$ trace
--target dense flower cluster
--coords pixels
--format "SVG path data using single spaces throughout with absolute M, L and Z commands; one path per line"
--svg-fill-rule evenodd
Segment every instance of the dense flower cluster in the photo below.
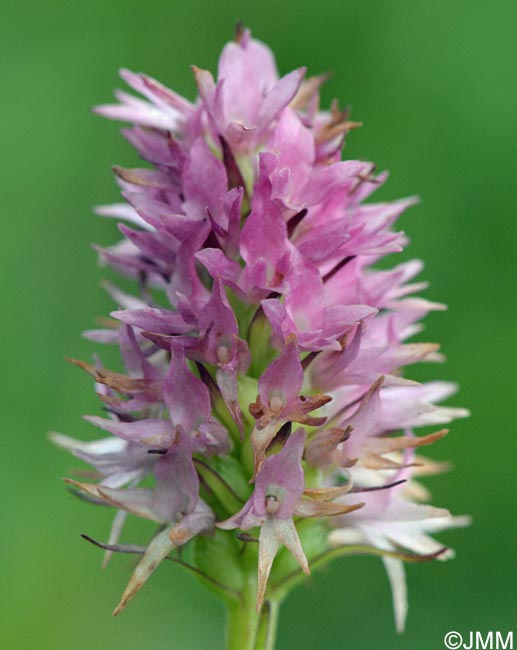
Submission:
M 414 476 L 441 470 L 441 466 L 416 456 L 416 450 L 443 437 L 445 429 L 415 437 L 414 428 L 441 425 L 467 414 L 463 409 L 435 405 L 453 393 L 456 387 L 443 381 L 420 384 L 404 377 L 400 369 L 417 362 L 439 360 L 438 345 L 406 342 L 419 331 L 422 316 L 443 306 L 414 296 L 426 283 L 412 282 L 423 266 L 418 260 L 403 263 L 388 271 L 375 269 L 379 258 L 402 250 L 408 240 L 393 224 L 414 199 L 377 203 L 364 202 L 387 178 L 367 162 L 340 159 L 344 137 L 355 125 L 335 103 L 328 112 L 319 109 L 319 90 L 325 76 L 306 78 L 303 67 L 279 78 L 270 50 L 241 29 L 234 41 L 224 46 L 215 80 L 209 72 L 193 67 L 199 95 L 193 104 L 147 76 L 122 70 L 122 79 L 145 99 L 117 91 L 117 104 L 97 107 L 96 113 L 133 124 L 122 133 L 152 167 L 114 170 L 125 202 L 99 208 L 100 215 L 119 219 L 123 240 L 110 248 L 98 248 L 102 262 L 137 282 L 136 296 L 110 283 L 105 286 L 118 307 L 102 329 L 86 332 L 87 339 L 120 347 L 125 372 L 109 371 L 97 358 L 93 364 L 73 361 L 95 378 L 107 416 L 85 418 L 110 436 L 86 444 L 55 433 L 53 440 L 96 468 L 99 483 L 68 482 L 89 500 L 117 509 L 106 552 L 125 550 L 144 554 L 115 612 L 121 611 L 163 559 L 201 539 L 204 551 L 191 556 L 192 566 L 224 591 L 224 579 L 214 579 L 218 563 L 238 566 L 242 553 L 255 554 L 256 607 L 296 570 L 308 573 L 312 562 L 340 548 L 382 554 L 393 588 L 397 626 L 402 629 L 407 605 L 402 560 L 450 555 L 428 534 L 466 522 L 442 510 L 418 502 L 428 496 Z M 128 547 L 118 542 L 128 512 L 158 523 L 158 531 L 146 547 Z M 239 593 L 239 577 L 228 578 Z

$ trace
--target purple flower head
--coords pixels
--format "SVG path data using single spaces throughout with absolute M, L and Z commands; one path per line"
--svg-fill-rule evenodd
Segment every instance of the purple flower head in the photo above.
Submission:
M 428 285 L 414 280 L 423 268 L 418 259 L 387 269 L 377 266 L 384 256 L 402 251 L 409 242 L 395 222 L 416 199 L 376 203 L 370 198 L 387 177 L 368 162 L 341 159 L 341 149 L 348 132 L 359 125 L 334 102 L 328 111 L 320 108 L 319 91 L 327 76 L 305 77 L 304 67 L 279 76 L 271 50 L 240 28 L 234 41 L 224 46 L 215 79 L 210 72 L 193 67 L 198 96 L 190 102 L 144 74 L 121 70 L 121 77 L 138 96 L 117 90 L 115 104 L 97 107 L 98 114 L 129 123 L 122 133 L 144 161 L 138 168 L 113 167 L 122 200 L 96 209 L 101 217 L 119 220 L 120 242 L 97 249 L 101 261 L 133 285 L 104 284 L 115 308 L 97 329 L 84 332 L 88 341 L 117 347 L 122 366 L 109 371 L 95 355 L 92 363 L 71 360 L 94 378 L 103 413 L 85 419 L 112 436 L 88 443 L 52 433 L 52 441 L 92 467 L 91 482 L 66 478 L 76 494 L 95 504 L 112 506 L 116 512 L 107 543 L 91 541 L 106 550 L 105 561 L 115 552 L 138 553 L 142 557 L 114 613 L 119 614 L 165 558 L 177 562 L 223 597 L 231 612 L 247 611 L 246 630 L 253 630 L 314 565 L 324 565 L 334 557 L 357 552 L 382 555 L 393 586 L 397 629 L 403 626 L 407 604 L 402 561 L 451 556 L 429 534 L 467 522 L 417 501 L 428 494 L 414 478 L 444 467 L 417 455 L 418 449 L 440 440 L 448 431 L 439 427 L 467 414 L 466 410 L 442 404 L 457 388 L 446 382 L 418 383 L 405 374 L 413 363 L 443 361 L 436 344 L 411 340 L 421 329 L 420 319 L 444 306 L 415 295 Z M 120 543 L 127 515 L 142 517 L 158 526 L 145 546 Z M 436 426 L 434 432 L 416 436 L 414 428 Z

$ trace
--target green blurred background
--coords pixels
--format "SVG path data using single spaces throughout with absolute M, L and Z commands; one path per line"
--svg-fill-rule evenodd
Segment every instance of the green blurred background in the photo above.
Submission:
M 163 566 L 123 616 L 114 620 L 110 613 L 129 575 L 133 560 L 117 556 L 105 573 L 100 570 L 101 553 L 78 538 L 82 531 L 105 540 L 111 514 L 74 500 L 59 480 L 76 462 L 45 440 L 48 429 L 87 438 L 95 435 L 79 416 L 99 411 L 89 380 L 62 360 L 65 354 L 88 359 L 95 347 L 79 334 L 112 307 L 98 285 L 102 275 L 89 242 L 112 243 L 116 238 L 115 223 L 90 216 L 92 206 L 117 199 L 109 166 L 115 163 L 130 165 L 137 160 L 114 124 L 89 114 L 89 106 L 109 100 L 121 66 L 145 71 L 189 97 L 195 95 L 189 64 L 212 68 L 238 17 L 274 49 L 281 73 L 303 64 L 313 73 L 329 70 L 335 72 L 323 94 L 326 102 L 337 95 L 366 126 L 349 136 L 346 156 L 373 160 L 392 174 L 380 197 L 390 199 L 418 193 L 424 201 L 401 221 L 413 241 L 408 254 L 426 260 L 425 277 L 432 285 L 426 296 L 449 303 L 449 312 L 430 315 L 425 338 L 441 342 L 448 359 L 446 366 L 417 368 L 416 379 L 447 377 L 463 386 L 453 403 L 471 408 L 472 418 L 454 423 L 451 435 L 432 450 L 435 458 L 454 460 L 455 472 L 432 479 L 435 504 L 475 516 L 474 526 L 440 536 L 459 551 L 453 562 L 409 566 L 410 610 L 406 634 L 399 636 L 394 631 L 389 590 L 379 559 L 345 558 L 290 596 L 282 610 L 278 650 L 438 649 L 447 630 L 517 631 L 517 513 L 515 471 L 517 440 L 514 412 L 516 371 L 516 114 L 517 6 L 513 0 L 477 1 L 457 0 L 361 2 L 357 0 L 280 2 L 204 1 L 16 0 L 0 9 L 2 164 L 2 375 L 3 429 L 1 447 L 3 505 L 0 646 L 7 649 L 218 650 L 223 648 L 223 609 L 212 596 L 175 566 Z M 149 527 L 134 521 L 126 538 L 144 539 Z

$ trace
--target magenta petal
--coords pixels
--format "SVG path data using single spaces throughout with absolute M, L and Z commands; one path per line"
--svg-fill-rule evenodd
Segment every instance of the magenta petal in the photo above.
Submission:
M 352 426 L 352 433 L 349 440 L 345 444 L 346 453 L 353 458 L 358 456 L 365 443 L 367 437 L 374 434 L 378 425 L 378 417 L 381 403 L 379 395 L 383 385 L 383 380 L 381 379 L 373 385 L 363 398 L 358 408 L 352 417 L 348 418 L 339 425 L 342 430 Z
M 218 67 L 218 80 L 224 80 L 224 101 L 221 106 L 223 112 L 226 125 L 232 122 L 237 122 L 250 129 L 256 125 L 256 112 L 265 94 L 278 80 L 275 63 L 270 49 L 257 41 L 251 39 L 235 43 L 228 43 L 223 50 Z
M 288 338 L 280 355 L 270 364 L 261 377 L 258 385 L 261 402 L 275 412 L 281 413 L 290 411 L 302 388 L 304 375 L 300 359 L 300 354 L 295 336 Z
M 218 79 L 225 79 L 229 87 L 228 91 L 229 109 L 235 111 L 240 106 L 242 113 L 252 113 L 266 89 L 272 86 L 278 79 L 275 62 L 271 50 L 266 46 L 258 41 L 249 38 L 249 34 L 238 43 L 228 43 L 223 49 L 218 66 Z M 235 114 L 232 119 L 236 119 Z
M 260 105 L 256 118 L 256 123 L 259 129 L 262 129 L 269 125 L 277 116 L 282 109 L 286 107 L 296 94 L 305 74 L 307 68 L 300 68 L 293 71 L 275 83 L 266 95 Z
M 186 514 L 193 510 L 198 500 L 199 482 L 192 458 L 192 443 L 190 437 L 182 428 L 178 427 L 173 445 L 166 455 L 161 458 L 156 462 L 154 471 L 157 481 L 153 499 L 153 510 L 166 521 L 174 521 L 179 513 Z
M 139 328 L 143 330 L 165 334 L 183 334 L 192 330 L 192 325 L 185 322 L 180 314 L 170 310 L 147 307 L 146 308 L 111 312 L 113 317 L 129 325 Z
M 243 227 L 240 238 L 240 252 L 248 267 L 253 268 L 261 259 L 267 264 L 267 279 L 272 285 L 277 265 L 281 258 L 287 253 L 288 245 L 286 224 L 279 206 L 271 199 L 271 184 L 267 176 L 262 159 L 259 181 L 255 185 L 251 212 Z
M 193 144 L 183 169 L 182 180 L 183 193 L 188 205 L 186 209 L 187 214 L 204 219 L 207 208 L 213 214 L 219 214 L 222 208 L 222 204 L 227 190 L 227 178 L 225 168 L 222 162 L 216 158 L 202 138 L 198 138 Z
M 300 428 L 290 435 L 281 451 L 277 454 L 270 456 L 266 459 L 256 477 L 254 496 L 253 496 L 256 512 L 260 515 L 266 515 L 266 500 L 271 497 L 279 504 L 274 516 L 283 519 L 291 518 L 298 503 L 302 496 L 304 488 L 304 474 L 301 463 L 306 435 L 304 429 Z
M 111 420 L 107 420 L 97 416 L 85 416 L 85 420 L 98 427 L 126 440 L 131 441 L 144 443 L 151 447 L 168 447 L 173 443 L 174 437 L 174 428 L 171 422 L 160 419 L 154 419 L 140 420 L 132 422 L 118 422 Z
M 171 359 L 168 372 L 163 383 L 163 399 L 169 411 L 169 417 L 175 425 L 180 425 L 188 432 L 194 431 L 204 422 L 208 419 L 211 409 L 209 393 L 207 388 L 203 382 L 192 374 L 185 363 L 185 354 L 182 347 L 172 342 L 171 347 Z

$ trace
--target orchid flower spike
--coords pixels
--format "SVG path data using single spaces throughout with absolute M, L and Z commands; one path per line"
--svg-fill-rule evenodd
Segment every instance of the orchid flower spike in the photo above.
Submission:
M 54 432 L 50 439 L 93 469 L 65 480 L 74 494 L 93 504 L 114 508 L 114 520 L 105 542 L 84 537 L 105 550 L 104 565 L 118 551 L 142 556 L 114 612 L 118 615 L 167 558 L 189 571 L 225 601 L 229 614 L 229 647 L 262 648 L 276 617 L 268 615 L 312 569 L 342 554 L 369 553 L 382 557 L 392 586 L 397 630 L 403 630 L 408 605 L 403 562 L 452 557 L 430 534 L 468 523 L 468 519 L 418 502 L 430 496 L 418 477 L 441 471 L 445 467 L 419 455 L 419 449 L 445 437 L 447 424 L 469 413 L 460 407 L 439 405 L 456 391 L 455 385 L 440 381 L 417 383 L 405 374 L 410 364 L 443 361 L 436 344 L 411 340 L 421 329 L 421 318 L 444 305 L 416 296 L 427 284 L 413 280 L 423 268 L 420 261 L 405 262 L 388 271 L 378 268 L 379 259 L 405 249 L 409 239 L 395 226 L 399 216 L 417 201 L 365 202 L 388 177 L 368 162 L 340 159 L 345 138 L 358 124 L 334 102 L 329 110 L 320 109 L 319 91 L 327 75 L 307 77 L 304 66 L 280 76 L 271 50 L 240 26 L 235 39 L 223 48 L 216 75 L 193 66 L 195 99 L 186 99 L 145 74 L 121 70 L 121 78 L 134 92 L 117 91 L 115 103 L 96 107 L 97 114 L 127 123 L 122 133 L 144 161 L 137 169 L 113 168 L 122 200 L 96 209 L 99 216 L 117 219 L 122 239 L 113 246 L 96 247 L 101 261 L 125 279 L 123 285 L 104 284 L 114 309 L 98 328 L 84 332 L 89 341 L 118 348 L 121 365 L 105 367 L 97 354 L 89 362 L 69 359 L 93 379 L 103 412 L 85 419 L 105 433 L 99 440 L 85 442 Z M 127 516 L 143 517 L 154 525 L 145 544 L 123 544 Z M 437 428 L 420 436 L 413 431 L 428 425 Z

